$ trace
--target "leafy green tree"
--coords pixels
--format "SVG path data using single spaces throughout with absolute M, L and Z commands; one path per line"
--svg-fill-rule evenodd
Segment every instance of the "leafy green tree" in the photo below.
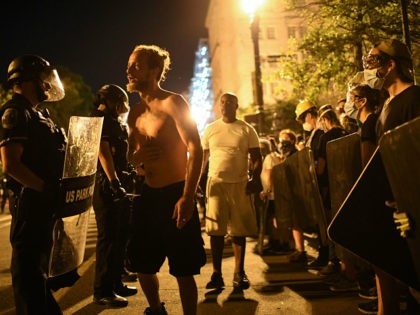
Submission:
M 281 73 L 283 78 L 290 79 L 293 89 L 293 95 L 297 98 L 308 97 L 322 103 L 330 102 L 334 103 L 345 95 L 349 79 L 353 77 L 356 72 L 362 70 L 362 55 L 367 53 L 374 43 L 381 39 L 393 37 L 403 40 L 403 35 L 401 11 L 401 4 L 399 0 L 372 0 L 368 1 L 358 0 L 321 0 L 312 2 L 308 1 L 284 0 L 284 4 L 289 8 L 297 10 L 305 19 L 307 24 L 305 36 L 300 40 L 291 39 L 292 47 L 300 53 L 289 52 L 282 61 L 283 67 Z M 420 33 L 417 26 L 420 22 L 419 12 L 420 0 L 411 0 L 408 4 L 408 10 L 412 49 L 415 60 L 415 72 L 419 74 Z
M 80 75 L 72 72 L 68 69 L 64 67 L 59 67 L 58 71 L 65 90 L 65 98 L 57 102 L 47 103 L 43 106 L 47 107 L 53 120 L 60 126 L 66 128 L 67 130 L 70 117 L 73 116 L 88 116 L 92 108 L 94 96 L 90 87 L 84 81 Z

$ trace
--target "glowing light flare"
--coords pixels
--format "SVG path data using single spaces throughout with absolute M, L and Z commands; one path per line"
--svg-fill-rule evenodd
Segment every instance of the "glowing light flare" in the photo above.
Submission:
M 264 2 L 264 0 L 242 0 L 241 6 L 242 4 L 242 9 L 249 15 L 251 22 L 253 21 L 255 14 L 257 10 Z

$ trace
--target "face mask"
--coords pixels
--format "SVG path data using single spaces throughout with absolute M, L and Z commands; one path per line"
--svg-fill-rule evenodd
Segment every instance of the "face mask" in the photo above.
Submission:
M 344 111 L 346 115 L 354 119 L 357 119 L 358 115 L 358 111 L 359 111 L 356 107 L 354 103 L 354 101 L 349 101 L 345 103 L 344 107 Z
M 367 84 L 373 89 L 378 89 L 378 90 L 382 89 L 382 87 L 384 83 L 384 78 L 382 78 L 378 77 L 378 72 L 379 68 L 374 68 L 376 69 L 365 69 L 364 72 L 364 77 Z
M 309 122 L 304 122 L 302 125 L 302 127 L 304 131 L 308 131 L 309 132 L 313 130 L 313 128 L 312 124 L 308 123 Z
M 286 140 L 282 140 L 280 144 L 278 149 L 279 149 L 280 154 L 285 155 L 287 155 L 294 151 L 294 147 L 295 148 L 292 142 Z

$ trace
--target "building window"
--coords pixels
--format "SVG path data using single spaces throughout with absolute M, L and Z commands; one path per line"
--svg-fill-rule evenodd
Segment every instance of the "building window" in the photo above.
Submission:
M 288 29 L 288 38 L 296 38 L 297 36 L 297 28 L 293 26 L 289 26 Z
M 270 68 L 275 68 L 279 66 L 280 60 L 280 56 L 278 55 L 271 55 L 267 56 L 267 59 L 266 59 Z
M 276 39 L 276 36 L 275 27 L 267 27 L 266 31 L 267 37 L 267 39 L 272 39 L 270 40 Z

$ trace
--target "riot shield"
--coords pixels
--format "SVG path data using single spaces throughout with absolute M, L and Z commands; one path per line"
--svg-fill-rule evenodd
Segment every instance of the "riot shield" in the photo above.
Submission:
M 416 277 L 414 267 L 407 243 L 399 234 L 393 220 L 393 210 L 385 206 L 385 201 L 392 198 L 391 191 L 378 148 L 357 180 L 329 226 L 328 235 L 332 240 L 358 256 L 412 287 L 419 289 L 420 283 Z
M 326 244 L 327 239 L 326 230 L 326 220 L 319 191 L 315 170 L 312 151 L 308 147 L 295 153 L 290 156 L 283 162 L 273 168 L 273 182 L 275 199 L 276 217 L 279 222 L 288 226 L 292 226 L 296 225 L 302 228 L 303 230 L 312 229 L 318 225 L 321 232 L 320 239 L 322 244 Z
M 420 159 L 420 117 L 388 132 L 382 137 L 379 145 L 379 149 L 383 160 L 385 169 L 389 180 L 393 195 L 399 210 L 406 212 L 411 221 L 411 229 L 408 233 L 406 238 L 416 272 L 417 278 L 420 283 L 420 236 L 417 228 L 420 223 L 420 197 L 419 193 L 420 181 L 420 168 L 417 166 Z
M 359 176 L 362 170 L 361 151 L 360 136 L 356 133 L 331 141 L 327 143 L 327 156 L 328 174 L 331 203 L 331 213 L 332 217 L 335 215 Z M 350 253 L 340 245 L 336 244 L 335 252 L 339 258 L 346 261 L 355 264 L 359 264 L 357 257 Z
M 356 133 L 353 134 L 345 136 L 327 143 L 327 158 L 328 172 L 329 186 L 331 201 L 331 211 L 334 216 L 359 176 L 362 170 L 360 143 L 360 136 Z
M 75 269 L 83 262 L 87 232 L 89 213 L 92 206 L 92 201 L 102 128 L 103 117 L 78 117 L 72 116 L 70 120 L 68 134 L 68 142 L 66 148 L 60 199 L 61 205 L 56 213 L 57 219 L 53 231 L 53 245 L 50 257 L 49 268 L 49 277 L 56 277 L 62 275 Z

